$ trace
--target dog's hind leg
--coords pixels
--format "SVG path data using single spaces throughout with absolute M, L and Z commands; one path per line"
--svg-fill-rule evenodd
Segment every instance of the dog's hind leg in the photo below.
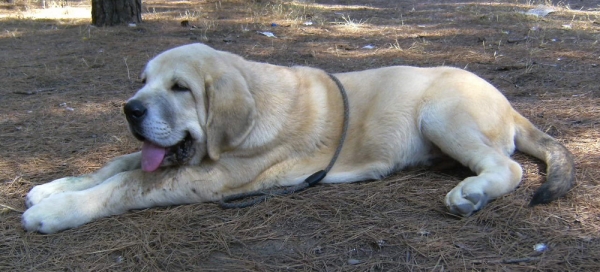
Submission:
M 443 114 L 429 115 L 422 120 L 421 130 L 425 137 L 438 147 L 443 152 L 469 168 L 478 175 L 466 178 L 461 182 L 446 195 L 445 203 L 451 212 L 464 216 L 468 216 L 485 206 L 488 201 L 504 195 L 514 190 L 521 181 L 522 169 L 519 164 L 512 160 L 509 156 L 514 150 L 514 133 L 513 124 L 508 123 L 485 126 L 476 123 L 476 120 L 491 121 L 485 118 L 477 119 L 465 112 L 450 114 Z M 493 133 L 483 128 L 493 127 L 496 129 Z
M 481 150 L 479 155 L 473 160 L 468 163 L 468 166 L 477 173 L 477 176 L 467 178 L 462 181 L 446 195 L 445 202 L 446 205 L 452 213 L 467 216 L 480 209 L 491 200 L 504 195 L 512 191 L 517 187 L 521 180 L 522 172 L 520 165 L 509 158 L 492 150 Z

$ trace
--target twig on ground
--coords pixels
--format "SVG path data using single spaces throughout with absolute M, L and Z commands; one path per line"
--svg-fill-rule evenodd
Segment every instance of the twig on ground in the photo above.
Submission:
M 17 94 L 28 95 L 33 95 L 44 92 L 49 92 L 54 91 L 57 89 L 55 88 L 44 88 L 46 89 L 41 89 L 30 91 L 14 91 L 13 93 Z
M 25 212 L 21 210 L 7 205 L 3 204 L 0 203 L 0 214 L 9 213 L 7 212 L 13 211 L 21 213 Z
M 537 257 L 526 257 L 524 258 L 511 259 L 483 260 L 473 260 L 472 263 L 475 264 L 493 263 L 512 264 L 526 262 L 530 262 L 537 261 L 541 258 Z

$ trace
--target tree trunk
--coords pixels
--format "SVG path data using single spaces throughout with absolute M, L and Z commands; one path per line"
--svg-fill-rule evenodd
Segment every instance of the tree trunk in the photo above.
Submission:
M 121 24 L 138 23 L 142 22 L 141 15 L 141 9 L 142 5 L 141 0 L 92 0 L 92 24 L 96 26 L 112 26 Z

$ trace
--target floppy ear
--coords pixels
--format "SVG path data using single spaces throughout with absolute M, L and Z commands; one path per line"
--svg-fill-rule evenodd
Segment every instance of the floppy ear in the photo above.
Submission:
M 240 145 L 250 132 L 254 125 L 256 114 L 256 108 L 254 99 L 248 88 L 246 82 L 242 76 L 232 71 L 228 71 L 219 78 L 215 80 L 208 75 L 205 79 L 205 87 L 208 102 L 207 104 L 208 112 L 206 129 L 208 154 L 211 159 L 215 161 L 219 159 L 221 154 Z

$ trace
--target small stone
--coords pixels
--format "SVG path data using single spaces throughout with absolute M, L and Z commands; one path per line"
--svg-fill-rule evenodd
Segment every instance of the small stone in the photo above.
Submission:
M 547 250 L 548 248 L 546 244 L 542 243 L 539 243 L 535 245 L 534 244 L 533 249 L 537 252 L 543 252 Z
M 361 261 L 356 259 L 348 259 L 348 264 L 352 265 L 356 265 L 361 263 Z

